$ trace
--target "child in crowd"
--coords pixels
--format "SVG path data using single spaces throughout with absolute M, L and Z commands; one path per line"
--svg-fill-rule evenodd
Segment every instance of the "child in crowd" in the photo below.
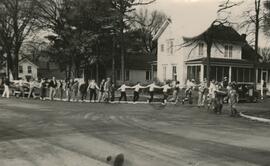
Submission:
M 118 87 L 118 89 L 121 93 L 119 100 L 119 103 L 122 99 L 123 97 L 125 102 L 126 100 L 127 102 L 126 89 L 128 88 L 132 88 L 129 86 L 127 86 L 124 82 L 119 89 Z
M 35 91 L 36 81 L 34 79 L 30 79 L 29 86 L 28 100 L 31 96 L 32 94 L 33 98 L 36 98 Z
M 193 79 L 190 81 L 189 79 L 187 82 L 185 93 L 185 97 L 182 101 L 182 105 L 183 103 L 184 105 L 185 101 L 188 101 L 190 105 L 191 104 L 193 103 L 192 94 L 192 92 L 196 85 L 195 84 L 195 80 Z
M 52 79 L 49 84 L 50 92 L 49 97 L 50 95 L 50 100 L 54 100 L 55 94 L 56 94 L 57 82 L 55 78 L 56 77 L 52 77 Z
M 239 99 L 239 96 L 237 92 L 237 86 L 234 84 L 229 84 L 228 88 L 229 90 L 228 94 L 229 98 L 229 102 L 230 106 L 231 114 L 232 117 L 238 116 L 238 113 L 236 107 L 237 104 Z
M 138 83 L 134 86 L 130 88 L 134 89 L 133 101 L 134 103 L 139 100 L 140 89 L 147 88 L 143 86 L 141 86 L 140 82 L 136 82 Z
M 115 89 L 116 91 L 115 84 L 113 83 L 111 84 L 110 93 L 110 101 L 113 102 L 114 102 L 115 98 Z
M 98 102 L 101 102 L 102 101 L 102 97 L 104 92 L 105 80 L 106 79 L 102 79 L 102 80 L 100 84 L 100 88 L 98 98 Z
M 40 100 L 45 100 L 46 94 L 46 83 L 45 79 L 41 79 L 40 86 Z
M 79 88 L 79 84 L 78 80 L 75 80 L 73 83 L 71 88 L 72 88 L 73 101 L 78 101 L 78 96 Z
M 72 80 L 74 79 L 67 79 L 66 82 L 65 87 L 66 95 L 66 99 L 69 103 L 71 99 L 72 89 L 72 85 L 74 81 Z
M 95 81 L 96 80 L 91 80 L 90 82 L 89 80 L 88 90 L 90 93 L 90 101 L 91 103 L 93 98 L 95 100 L 93 100 L 95 103 L 96 99 L 96 95 L 97 97 L 96 90 L 99 90 L 99 88 Z
M 176 104 L 179 98 L 180 87 L 180 83 L 181 82 L 177 81 L 173 84 L 172 88 L 173 92 L 173 96 L 171 100 L 169 100 L 176 103 L 174 104 Z
M 172 88 L 170 86 L 168 81 L 167 83 L 166 81 L 166 84 L 160 88 L 164 89 L 163 90 L 163 100 L 162 104 L 165 105 L 167 103 L 168 95 L 168 90 Z
M 109 78 L 108 77 L 104 85 L 104 91 L 102 99 L 103 97 L 103 101 L 108 102 L 110 101 L 112 86 L 111 79 Z
M 25 97 L 24 88 L 24 83 L 25 83 L 24 79 L 20 78 L 22 79 L 19 79 L 18 85 L 19 83 L 19 89 L 23 99 Z
M 156 88 L 160 88 L 161 87 L 157 86 L 155 82 L 153 80 L 153 83 L 145 87 L 148 88 L 149 88 L 150 99 L 148 100 L 148 104 L 149 103 L 153 102 L 154 96 L 154 91 Z
M 4 81 L 4 91 L 2 95 L 2 97 L 5 97 L 5 95 L 7 99 L 8 98 L 10 97 L 10 92 L 9 88 L 10 84 L 9 80 L 6 78 Z
M 207 86 L 207 82 L 205 78 L 204 81 L 199 85 L 198 94 L 198 107 L 203 107 L 205 103 L 206 96 Z
M 83 103 L 86 98 L 87 96 L 87 88 L 88 86 L 85 80 L 83 80 L 79 87 L 79 89 L 81 96 L 81 100 Z

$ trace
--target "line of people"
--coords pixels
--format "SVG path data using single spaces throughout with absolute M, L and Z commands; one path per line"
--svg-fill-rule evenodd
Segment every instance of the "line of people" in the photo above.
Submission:
M 206 79 L 199 84 L 196 84 L 194 79 L 187 81 L 185 88 L 185 96 L 179 101 L 179 91 L 185 87 L 180 87 L 180 81 L 174 81 L 173 82 L 167 81 L 163 86 L 159 86 L 154 82 L 148 85 L 144 86 L 139 82 L 133 86 L 129 86 L 124 83 L 117 89 L 110 78 L 104 79 L 103 78 L 99 85 L 95 80 L 74 79 L 56 80 L 54 76 L 51 80 L 46 79 L 42 79 L 39 81 L 32 79 L 28 82 L 22 79 L 14 82 L 21 96 L 26 98 L 26 92 L 28 97 L 38 98 L 38 93 L 41 100 L 49 99 L 50 100 L 55 100 L 55 98 L 68 101 L 80 101 L 85 101 L 89 92 L 89 98 L 90 102 L 107 102 L 115 100 L 115 92 L 118 91 L 120 92 L 119 102 L 123 100 L 127 102 L 127 97 L 126 90 L 129 89 L 133 90 L 133 102 L 136 103 L 140 98 L 140 94 L 143 89 L 148 89 L 149 97 L 147 101 L 150 103 L 154 101 L 154 96 L 157 89 L 161 89 L 163 94 L 162 104 L 166 105 L 167 101 L 176 103 L 180 101 L 184 104 L 187 100 L 191 105 L 193 102 L 192 92 L 196 89 L 198 90 L 198 106 L 201 107 L 206 105 L 217 113 L 221 113 L 224 99 L 226 97 L 230 104 L 232 115 L 233 116 L 237 115 L 236 106 L 238 99 L 237 88 L 236 83 L 228 83 L 227 77 L 220 83 L 214 80 L 210 81 L 210 85 L 208 88 Z M 10 84 L 8 80 L 4 80 L 4 91 L 1 97 L 5 97 L 9 98 L 9 88 Z M 28 86 L 28 91 L 27 93 L 23 87 Z M 169 99 L 170 90 L 173 96 Z
M 36 98 L 39 96 L 41 100 L 47 100 L 45 99 L 53 100 L 57 99 L 69 101 L 80 101 L 84 101 L 89 93 L 89 98 L 90 102 L 107 102 L 115 100 L 115 92 L 119 90 L 120 94 L 119 101 L 123 100 L 127 101 L 126 89 L 133 89 L 133 103 L 139 101 L 142 89 L 148 89 L 149 94 L 150 96 L 148 100 L 149 104 L 154 101 L 154 94 L 156 89 L 162 89 L 163 93 L 163 104 L 166 104 L 169 96 L 169 90 L 173 88 L 173 100 L 170 101 L 176 101 L 180 90 L 180 83 L 176 82 L 172 87 L 168 81 L 164 86 L 159 86 L 154 82 L 148 85 L 144 86 L 139 82 L 133 86 L 129 86 L 124 83 L 117 89 L 110 79 L 111 78 L 103 79 L 98 86 L 97 82 L 94 80 L 90 80 L 86 81 L 82 79 L 77 79 L 57 80 L 53 76 L 51 80 L 47 79 L 42 79 L 39 81 L 32 79 L 28 81 L 21 79 L 13 82 L 13 87 L 16 87 L 15 93 L 19 93 L 18 96 L 31 98 L 30 97 Z M 9 88 L 10 84 L 7 80 L 4 85 L 5 85 L 5 89 L 3 95 L 9 98 L 9 94 L 10 90 Z M 27 89 L 29 91 L 24 91 Z

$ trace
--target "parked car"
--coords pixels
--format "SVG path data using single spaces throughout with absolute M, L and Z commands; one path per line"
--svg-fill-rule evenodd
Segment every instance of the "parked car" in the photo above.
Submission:
M 10 86 L 12 93 L 15 97 L 21 97 L 22 95 L 21 90 L 20 92 L 19 81 L 17 80 L 15 80 L 11 82 Z M 29 92 L 29 84 L 25 83 L 23 83 L 23 87 L 24 95 L 23 97 L 27 97 Z
M 257 102 L 259 98 L 259 94 L 260 94 L 256 89 L 255 91 L 255 87 L 254 84 L 250 83 L 251 84 L 245 83 L 238 83 L 237 86 L 239 97 L 239 101 L 242 102 Z

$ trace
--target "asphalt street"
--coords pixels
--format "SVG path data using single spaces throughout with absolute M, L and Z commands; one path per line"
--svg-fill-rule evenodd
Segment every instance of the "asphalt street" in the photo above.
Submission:
M 56 102 L 22 99 L 0 99 L 0 166 L 105 166 L 112 165 L 112 161 L 107 163 L 106 158 L 110 156 L 114 157 L 118 154 L 124 154 L 124 166 L 243 166 L 270 166 L 270 125 L 241 118 L 230 118 L 226 112 L 219 116 L 190 105 L 171 105 L 163 106 L 159 104 L 100 104 Z M 264 106 L 260 104 L 252 104 L 250 105 L 243 105 L 241 109 L 254 107 L 255 109 Z

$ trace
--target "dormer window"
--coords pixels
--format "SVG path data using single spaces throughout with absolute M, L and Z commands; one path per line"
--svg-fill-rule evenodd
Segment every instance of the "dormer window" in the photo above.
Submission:
M 233 46 L 231 45 L 225 45 L 225 50 L 224 57 L 227 58 L 232 58 L 233 52 Z
M 199 56 L 203 56 L 204 52 L 204 43 L 199 43 Z

